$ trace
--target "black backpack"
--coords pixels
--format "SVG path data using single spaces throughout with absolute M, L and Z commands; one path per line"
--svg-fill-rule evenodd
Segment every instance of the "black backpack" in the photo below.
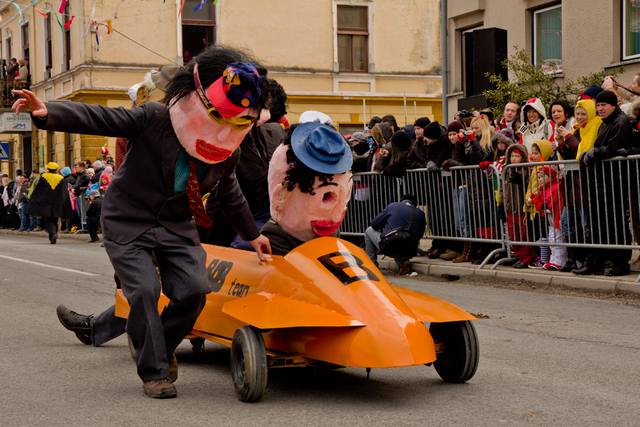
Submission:
M 417 249 L 413 241 L 413 234 L 411 229 L 417 207 L 414 206 L 410 220 L 406 227 L 397 227 L 381 234 L 379 248 L 382 253 L 387 256 L 410 259 L 416 255 Z

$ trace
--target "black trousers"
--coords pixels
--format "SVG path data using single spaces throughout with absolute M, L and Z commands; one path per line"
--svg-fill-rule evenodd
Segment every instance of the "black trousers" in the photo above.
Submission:
M 118 337 L 126 332 L 126 328 L 127 320 L 119 317 L 115 317 L 115 304 L 96 317 L 92 318 L 91 323 L 91 338 L 94 346 L 99 346 Z
M 92 241 L 96 241 L 99 240 L 97 233 L 97 231 L 100 226 L 100 218 L 92 217 L 88 217 L 86 218 L 87 228 L 89 233 Z
M 138 374 L 143 381 L 168 378 L 168 358 L 191 330 L 204 306 L 206 295 L 210 290 L 206 277 L 206 254 L 201 245 L 195 246 L 191 240 L 176 234 L 161 226 L 155 226 L 146 231 L 131 242 L 124 244 L 119 244 L 103 236 L 104 245 L 117 275 L 121 281 L 123 292 L 130 305 L 130 312 L 126 324 L 126 331 L 130 337 L 136 352 L 136 361 Z M 159 315 L 157 305 L 161 290 L 171 301 Z M 162 282 L 161 285 L 151 253 L 155 253 Z
M 44 222 L 45 220 L 45 228 L 48 230 L 49 234 L 49 240 L 51 240 L 53 236 L 57 236 L 58 226 L 58 218 L 56 217 L 45 217 Z
M 609 193 L 595 190 L 591 192 L 592 198 L 597 198 L 597 203 L 593 199 L 589 205 L 590 213 L 590 230 L 592 243 L 628 245 L 632 244 L 628 221 L 625 214 L 627 203 L 617 194 L 613 191 Z M 629 261 L 632 255 L 632 249 L 622 249 L 588 248 L 585 261 L 587 266 L 597 271 L 603 270 L 605 260 L 612 260 L 614 266 L 625 269 L 629 267 Z

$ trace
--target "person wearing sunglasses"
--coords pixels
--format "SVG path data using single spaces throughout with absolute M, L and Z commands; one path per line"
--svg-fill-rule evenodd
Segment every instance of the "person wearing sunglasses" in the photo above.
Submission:
M 151 102 L 134 109 L 110 108 L 95 104 L 70 103 L 44 103 L 28 90 L 13 91 L 21 97 L 11 107 L 17 112 L 28 109 L 37 128 L 54 131 L 127 138 L 129 142 L 127 154 L 104 199 L 102 223 L 104 245 L 131 308 L 126 327 L 136 352 L 137 371 L 143 382 L 143 391 L 152 398 L 169 398 L 178 395 L 172 381 L 177 378 L 177 366 L 173 352 L 193 326 L 204 305 L 206 293 L 210 292 L 205 269 L 205 253 L 191 219 L 204 226 L 211 226 L 202 202 L 202 196 L 208 194 L 217 200 L 231 224 L 245 240 L 249 241 L 261 259 L 264 252 L 271 253 L 269 240 L 259 232 L 235 177 L 235 167 L 239 158 L 238 147 L 266 104 L 269 88 L 265 69 L 244 54 L 233 49 L 215 46 L 199 55 L 175 75 L 167 91 L 166 104 Z M 156 310 L 160 288 L 171 300 L 160 316 Z M 152 252 L 157 258 L 162 285 L 152 259 Z

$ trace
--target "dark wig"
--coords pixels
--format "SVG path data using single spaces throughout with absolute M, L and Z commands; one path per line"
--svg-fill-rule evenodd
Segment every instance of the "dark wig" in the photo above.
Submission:
M 332 174 L 326 174 L 315 171 L 307 166 L 297 158 L 292 148 L 287 151 L 287 164 L 289 165 L 283 185 L 286 187 L 287 191 L 293 191 L 297 184 L 302 193 L 307 193 L 311 195 L 315 195 L 314 186 L 316 176 L 324 183 L 330 182 L 334 179 Z M 293 124 L 287 131 L 287 137 L 283 144 L 290 147 L 292 133 L 299 124 Z
M 565 116 L 565 120 L 567 120 L 574 115 L 574 110 L 566 100 L 555 100 L 557 101 L 553 101 L 550 105 L 549 108 L 548 119 L 553 120 L 551 112 L 554 106 L 557 105 L 561 106 L 564 112 Z
M 287 102 L 287 95 L 283 87 L 274 79 L 269 79 L 270 92 L 270 96 L 268 106 L 271 116 L 270 122 L 278 122 L 281 118 L 287 114 L 288 105 Z
M 221 77 L 229 64 L 236 62 L 245 62 L 253 64 L 261 77 L 260 85 L 261 95 L 256 102 L 251 108 L 259 111 L 265 108 L 269 95 L 269 84 L 267 78 L 267 70 L 254 59 L 245 53 L 225 46 L 215 45 L 200 54 L 193 59 L 184 67 L 180 69 L 172 79 L 168 88 L 163 102 L 170 106 L 182 98 L 188 95 L 196 89 L 193 73 L 194 64 L 198 62 L 198 70 L 200 81 L 203 87 L 206 88 Z

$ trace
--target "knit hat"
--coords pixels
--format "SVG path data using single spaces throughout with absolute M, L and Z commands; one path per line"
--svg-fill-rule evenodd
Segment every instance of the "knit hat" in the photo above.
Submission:
M 441 129 L 440 125 L 437 120 L 433 122 L 430 122 L 424 129 L 424 137 L 429 139 L 436 140 L 440 138 L 441 133 Z
M 64 167 L 60 172 L 63 177 L 65 177 L 71 174 L 71 169 L 68 167 Z
M 432 122 L 431 121 L 428 117 L 420 117 L 422 118 L 418 118 L 414 123 L 414 127 L 419 127 L 425 129 L 427 125 L 428 125 Z
M 412 141 L 410 136 L 404 131 L 400 130 L 401 131 L 396 131 L 393 135 L 391 139 L 392 144 L 399 149 L 403 151 L 408 150 L 411 146 Z
M 492 136 L 492 141 L 495 140 L 502 141 L 508 144 L 514 143 L 518 142 L 516 140 L 515 134 L 513 130 L 508 128 L 497 130 L 496 131 L 493 137 Z
M 415 195 L 408 193 L 404 195 L 403 195 L 401 199 L 401 201 L 410 201 L 413 206 L 417 206 L 417 198 Z
M 457 133 L 463 130 L 463 126 L 460 122 L 456 121 L 453 121 L 448 125 L 447 132 L 453 132 Z
M 415 128 L 414 125 L 408 124 L 402 127 L 403 132 L 404 131 L 409 135 L 412 141 L 416 140 Z
M 90 195 L 90 196 L 99 197 L 101 196 L 99 190 L 91 190 Z
M 103 165 L 101 161 L 97 160 L 93 163 L 93 168 L 95 169 L 99 169 L 103 167 Z
M 376 124 L 381 123 L 382 119 L 379 117 L 377 116 L 373 116 L 369 122 L 367 127 L 370 129 L 372 129 Z
M 46 167 L 48 170 L 52 170 L 56 171 L 58 168 L 59 167 L 57 163 L 53 162 L 49 162 L 46 166 Z
M 111 166 L 107 166 L 104 170 L 104 174 L 109 175 L 109 174 L 113 174 L 113 168 Z
M 596 98 L 596 104 L 601 103 L 607 103 L 614 106 L 618 106 L 618 100 L 617 96 L 614 92 L 606 90 L 599 93 Z
M 95 170 L 93 168 L 89 168 L 85 171 L 88 173 L 90 172 L 94 174 L 95 174 Z
M 597 85 L 593 85 L 588 88 L 582 93 L 578 96 L 578 99 L 596 99 L 596 98 L 600 92 L 604 91 L 602 87 Z
M 552 165 L 546 165 L 538 167 L 538 172 L 543 171 L 544 174 L 550 176 L 552 179 L 557 177 L 557 170 L 556 166 Z

